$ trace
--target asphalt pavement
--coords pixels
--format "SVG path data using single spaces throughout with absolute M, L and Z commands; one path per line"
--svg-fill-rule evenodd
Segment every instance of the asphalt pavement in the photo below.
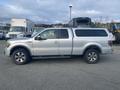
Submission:
M 0 41 L 0 90 L 120 90 L 120 46 L 114 46 L 114 53 L 112 54 L 106 55 L 102 55 L 101 58 L 100 62 L 97 64 L 86 64 L 82 58 L 78 58 L 62 59 L 40 59 L 34 60 L 30 63 L 25 65 L 15 65 L 8 57 L 4 56 L 4 53 L 5 41 Z

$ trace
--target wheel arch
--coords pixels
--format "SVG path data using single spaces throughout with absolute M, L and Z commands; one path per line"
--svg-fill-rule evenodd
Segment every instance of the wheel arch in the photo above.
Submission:
M 13 52 L 17 49 L 20 49 L 21 48 L 27 51 L 30 56 L 31 54 L 30 50 L 25 46 L 19 45 L 18 46 L 14 46 L 10 51 L 10 56 L 11 56 Z
M 87 47 L 86 47 L 83 53 L 83 55 L 84 55 L 86 51 L 90 49 L 94 49 L 98 51 L 99 53 L 103 53 L 102 52 L 101 48 L 97 45 L 91 45 Z

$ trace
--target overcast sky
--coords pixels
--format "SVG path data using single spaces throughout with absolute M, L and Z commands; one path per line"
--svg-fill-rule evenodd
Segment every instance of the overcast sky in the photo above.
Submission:
M 95 20 L 110 20 L 114 19 L 115 20 L 119 20 L 120 18 L 120 0 L 0 0 L 0 17 L 15 18 L 26 18 L 30 19 L 34 21 L 37 21 L 45 23 L 54 23 L 65 22 L 69 21 L 69 5 L 71 4 L 73 5 L 72 12 L 72 17 L 77 17 L 84 16 L 91 17 Z

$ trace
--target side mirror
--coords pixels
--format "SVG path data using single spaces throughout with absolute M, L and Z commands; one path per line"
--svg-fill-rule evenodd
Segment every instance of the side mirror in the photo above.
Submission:
M 35 37 L 35 40 L 47 40 L 45 38 L 37 37 Z

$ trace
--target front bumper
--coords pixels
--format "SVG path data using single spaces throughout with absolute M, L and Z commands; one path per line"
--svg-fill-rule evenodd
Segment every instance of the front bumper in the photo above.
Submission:
M 9 57 L 10 56 L 10 52 L 9 48 L 5 48 L 4 53 L 4 55 Z

